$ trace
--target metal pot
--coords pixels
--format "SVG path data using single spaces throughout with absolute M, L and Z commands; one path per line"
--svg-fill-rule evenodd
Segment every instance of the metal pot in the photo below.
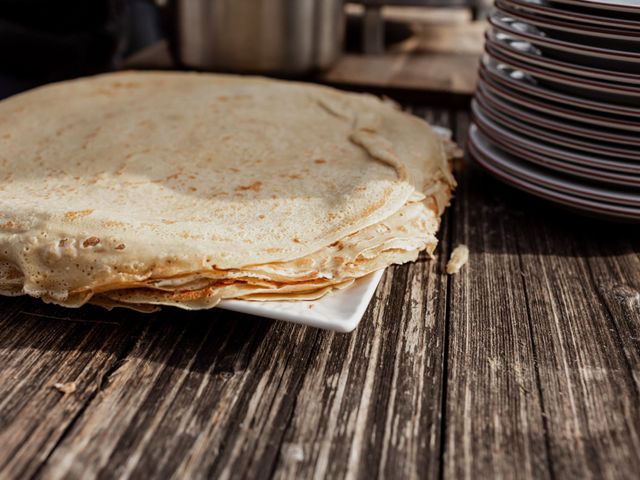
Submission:
M 173 28 L 172 49 L 177 61 L 185 66 L 197 69 L 260 73 L 299 74 L 318 69 L 326 69 L 337 59 L 342 49 L 345 21 L 343 0 L 173 0 L 171 7 Z

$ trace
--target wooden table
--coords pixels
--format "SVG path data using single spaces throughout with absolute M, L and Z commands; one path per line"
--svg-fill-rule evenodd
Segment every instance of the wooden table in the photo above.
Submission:
M 361 325 L 353 334 L 340 334 L 221 311 L 190 313 L 169 309 L 155 316 L 87 308 L 79 311 L 54 308 L 21 298 L 0 300 L 0 478 L 169 478 L 452 478 L 637 478 L 640 463 L 640 229 L 580 218 L 502 185 L 476 169 L 468 167 L 458 174 L 461 186 L 444 220 L 437 259 L 389 268 Z M 464 143 L 468 120 L 466 111 L 415 109 L 434 123 L 452 128 L 458 141 Z M 471 249 L 470 263 L 455 277 L 442 272 L 453 245 L 466 243 Z M 51 386 L 57 382 L 76 382 L 76 392 L 64 394 Z

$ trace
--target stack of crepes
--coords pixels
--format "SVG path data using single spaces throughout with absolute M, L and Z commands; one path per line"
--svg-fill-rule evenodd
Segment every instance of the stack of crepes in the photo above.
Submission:
M 163 304 L 189 309 L 210 308 L 225 297 L 260 301 L 316 299 L 335 288 L 346 287 L 357 278 L 386 266 L 415 260 L 420 251 L 434 252 L 440 215 L 448 204 L 454 183 L 444 140 L 422 121 L 373 96 L 341 92 L 321 86 L 248 77 L 191 73 L 123 72 L 49 85 L 0 102 L 0 293 L 7 295 L 30 295 L 62 306 L 77 307 L 89 302 L 107 307 L 122 306 L 148 312 Z

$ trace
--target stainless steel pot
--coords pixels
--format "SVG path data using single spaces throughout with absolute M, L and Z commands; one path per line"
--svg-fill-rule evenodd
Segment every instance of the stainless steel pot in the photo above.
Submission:
M 171 7 L 173 27 L 172 48 L 177 60 L 185 66 L 198 69 L 261 73 L 300 74 L 316 69 L 326 69 L 337 59 L 342 49 L 345 24 L 343 0 L 173 0 Z

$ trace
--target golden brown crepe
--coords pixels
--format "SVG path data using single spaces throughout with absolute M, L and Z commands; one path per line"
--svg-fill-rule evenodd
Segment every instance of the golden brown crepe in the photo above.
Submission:
M 413 260 L 421 250 L 434 251 L 439 220 L 455 184 L 441 138 L 423 121 L 369 95 L 344 93 L 325 87 L 253 77 L 189 73 L 129 72 L 97 76 L 45 86 L 0 102 L 0 294 L 28 294 L 53 303 L 75 307 L 91 301 L 106 306 L 124 305 L 148 311 L 150 305 L 172 305 L 188 308 L 209 308 L 223 298 L 246 298 L 256 300 L 313 298 L 387 265 Z

